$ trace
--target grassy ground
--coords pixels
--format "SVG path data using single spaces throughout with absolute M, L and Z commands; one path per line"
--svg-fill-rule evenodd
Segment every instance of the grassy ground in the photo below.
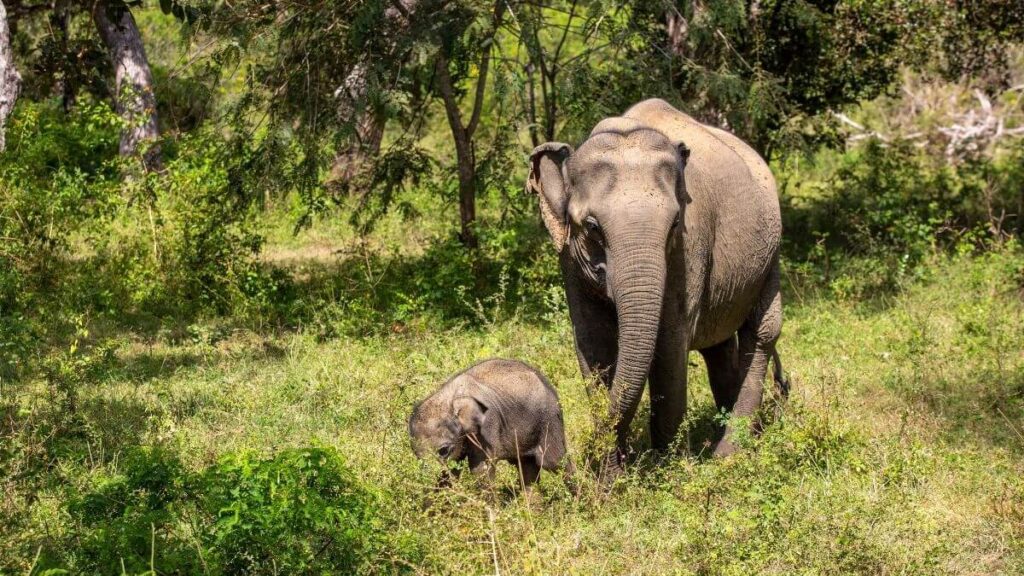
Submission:
M 864 301 L 844 301 L 812 283 L 789 281 L 785 289 L 785 324 L 780 349 L 794 388 L 790 402 L 759 439 L 748 439 L 745 451 L 723 462 L 705 458 L 716 416 L 703 368 L 693 356 L 688 429 L 679 454 L 659 457 L 645 452 L 644 412 L 637 419 L 634 461 L 626 478 L 608 495 L 597 487 L 591 462 L 601 450 L 603 436 L 595 432 L 593 415 L 601 412 L 601 397 L 590 397 L 576 365 L 564 302 L 552 297 L 541 314 L 518 314 L 506 308 L 455 302 L 470 309 L 471 322 L 416 323 L 366 336 L 352 336 L 343 313 L 322 320 L 343 325 L 337 330 L 255 331 L 209 321 L 180 330 L 139 332 L 109 329 L 88 361 L 100 368 L 83 370 L 73 406 L 83 424 L 76 456 L 55 459 L 46 481 L 28 491 L 13 473 L 3 488 L 6 525 L 0 529 L 0 565 L 26 572 L 49 547 L 74 548 L 75 519 L 68 514 L 68 495 L 118 471 L 123 452 L 133 445 L 162 446 L 179 455 L 188 469 L 202 470 L 224 454 L 250 449 L 265 453 L 312 444 L 337 448 L 362 482 L 381 493 L 387 529 L 416 539 L 424 553 L 411 566 L 418 573 L 596 574 L 741 573 L 1007 574 L 1024 572 L 1024 310 L 1019 290 L 1024 258 L 1012 248 L 982 256 L 936 257 L 922 283 Z M 413 404 L 453 373 L 477 360 L 494 356 L 520 358 L 541 368 L 558 388 L 566 415 L 570 448 L 581 469 L 582 492 L 572 496 L 556 476 L 547 476 L 532 507 L 520 498 L 512 469 L 503 467 L 494 498 L 481 493 L 470 478 L 428 498 L 436 471 L 419 466 L 408 447 L 405 423 Z M 50 377 L 6 388 L 9 419 L 37 435 L 11 434 L 25 454 L 46 442 L 45 427 L 28 425 L 61 407 Z M 362 257 L 315 237 L 308 251 L 294 240 L 270 246 L 267 259 L 292 266 L 306 258 L 312 269 Z M 152 547 L 162 546 L 154 528 Z

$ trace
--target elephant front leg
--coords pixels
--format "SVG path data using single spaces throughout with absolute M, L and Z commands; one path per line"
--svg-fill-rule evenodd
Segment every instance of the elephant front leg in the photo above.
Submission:
M 687 362 L 688 354 L 682 320 L 671 314 L 666 314 L 658 339 L 655 355 L 649 376 L 651 407 L 650 418 L 650 429 L 652 446 L 655 450 L 664 451 L 670 448 L 676 437 L 687 412 Z
M 566 289 L 570 305 L 570 318 L 572 323 L 576 349 L 581 372 L 584 378 L 591 379 L 606 389 L 610 386 L 614 376 L 614 366 L 618 350 L 618 330 L 617 319 L 614 308 L 605 302 L 598 301 L 596 297 L 587 293 L 583 287 L 569 282 Z
M 615 376 L 615 364 L 618 352 L 618 323 L 616 311 L 609 302 L 603 301 L 570 273 L 566 273 L 566 291 L 578 359 L 583 377 L 591 381 L 590 383 L 601 389 L 602 394 L 609 390 Z M 607 455 L 600 476 L 603 484 L 610 485 L 622 472 L 625 459 L 624 445 L 620 444 L 611 449 Z M 606 424 L 598 415 L 596 424 L 599 428 Z
M 495 470 L 493 461 L 481 450 L 475 449 L 469 452 L 468 461 L 470 470 L 477 479 L 487 490 L 491 489 L 494 483 Z
M 514 463 L 518 466 L 522 486 L 525 490 L 529 490 L 532 485 L 537 481 L 540 475 L 541 467 L 534 457 L 527 456 Z

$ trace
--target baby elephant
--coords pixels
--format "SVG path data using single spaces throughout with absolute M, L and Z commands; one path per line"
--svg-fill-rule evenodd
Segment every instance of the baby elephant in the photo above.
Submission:
M 536 370 L 521 362 L 502 359 L 490 359 L 477 364 L 451 378 L 440 389 L 416 406 L 408 424 L 413 448 L 419 458 L 426 458 L 435 455 L 445 462 L 467 459 L 471 470 L 476 474 L 493 475 L 493 461 L 505 460 L 518 466 L 524 486 L 528 486 L 537 480 L 541 469 L 550 470 L 556 469 L 566 453 L 562 413 L 556 392 L 544 376 Z M 572 471 L 567 463 L 566 474 Z

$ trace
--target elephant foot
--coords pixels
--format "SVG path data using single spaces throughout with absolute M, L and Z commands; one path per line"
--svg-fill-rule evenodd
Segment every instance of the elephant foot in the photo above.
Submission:
M 617 448 L 609 452 L 605 459 L 600 472 L 600 483 L 603 488 L 610 489 L 614 484 L 616 480 L 624 474 L 626 456 L 624 450 Z
M 737 446 L 726 436 L 721 439 L 716 446 L 713 455 L 716 458 L 722 458 L 730 456 L 738 450 Z
M 525 507 L 530 510 L 535 510 L 543 507 L 543 500 L 538 490 L 532 486 L 528 486 L 521 493 L 522 502 Z

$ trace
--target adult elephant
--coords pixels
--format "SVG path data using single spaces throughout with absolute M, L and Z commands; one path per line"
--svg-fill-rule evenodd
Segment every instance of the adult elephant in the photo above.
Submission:
M 622 116 L 602 120 L 576 152 L 568 144 L 551 142 L 537 147 L 531 154 L 527 189 L 538 195 L 542 218 L 558 250 L 581 372 L 608 385 L 619 448 L 609 461 L 613 473 L 621 470 L 627 436 L 647 379 L 650 383 L 652 444 L 655 449 L 667 448 L 678 431 L 686 411 L 687 354 L 698 349 L 706 362 L 716 406 L 752 420 L 759 406 L 769 358 L 774 356 L 776 383 L 786 392 L 775 347 L 782 321 L 778 258 L 782 225 L 775 183 L 768 167 L 755 151 L 731 133 L 700 123 L 661 100 L 651 98 L 632 107 Z M 730 423 L 714 452 L 719 457 L 735 451 Z

